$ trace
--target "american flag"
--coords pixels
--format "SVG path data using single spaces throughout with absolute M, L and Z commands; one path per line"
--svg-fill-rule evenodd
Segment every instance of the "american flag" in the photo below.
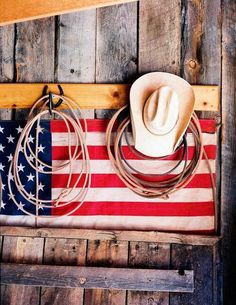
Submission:
M 137 195 L 127 188 L 115 173 L 107 154 L 105 143 L 105 132 L 109 120 L 87 120 L 88 132 L 86 140 L 91 161 L 92 183 L 82 206 L 70 216 L 38 218 L 37 226 L 109 229 L 150 230 L 185 232 L 213 233 L 215 225 L 215 205 L 213 201 L 212 188 L 209 171 L 205 159 L 201 160 L 200 165 L 194 178 L 185 188 L 174 193 L 167 199 L 158 198 L 154 199 L 147 199 Z M 25 122 L 13 121 L 0 121 L 0 173 L 3 182 L 0 221 L 2 225 L 36 225 L 34 216 L 25 215 L 13 202 L 7 186 L 7 179 L 10 163 L 20 134 Z M 39 157 L 48 164 L 58 165 L 68 159 L 68 136 L 65 124 L 60 120 L 40 121 L 39 144 Z M 69 169 L 65 168 L 52 175 L 39 174 L 39 182 L 38 186 L 40 198 L 48 200 L 56 197 L 66 185 Z M 158 161 L 148 160 L 141 160 L 130 151 L 124 140 L 123 151 L 130 164 L 146 173 L 160 173 L 172 168 L 179 158 L 179 154 Z M 200 120 L 201 124 L 205 149 L 210 162 L 213 173 L 215 173 L 216 145 L 216 129 L 214 120 Z M 18 171 L 27 191 L 34 196 L 35 192 L 35 173 L 25 160 L 22 152 L 18 166 Z M 59 216 L 73 208 L 73 205 L 54 209 L 42 208 L 38 211 L 39 215 L 50 215 Z M 34 212 L 35 207 L 20 196 L 17 191 L 13 190 L 17 200 L 23 205 L 24 209 Z M 187 135 L 189 158 L 193 155 L 194 147 L 194 139 L 189 131 Z M 76 177 L 81 165 L 81 160 L 73 161 L 73 178 L 71 184 Z M 34 146 L 35 136 L 35 130 L 30 135 L 30 140 Z M 72 133 L 72 144 L 74 138 Z M 74 197 L 73 192 L 70 196 Z

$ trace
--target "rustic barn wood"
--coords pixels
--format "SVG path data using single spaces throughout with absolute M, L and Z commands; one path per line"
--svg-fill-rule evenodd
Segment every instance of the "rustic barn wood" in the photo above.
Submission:
M 38 264 L 42 263 L 43 251 L 43 239 L 39 238 L 23 237 L 5 237 L 3 243 L 2 262 L 7 263 L 15 262 L 16 263 L 23 263 Z M 2 285 L 1 288 L 1 305 L 12 305 L 17 304 L 21 305 L 34 303 L 35 304 L 39 303 L 40 295 L 40 287 L 33 287 L 13 285 L 8 286 Z M 2 279 L 3 278 L 3 274 L 1 274 Z
M 222 140 L 222 221 L 223 247 L 224 292 L 224 304 L 228 305 L 232 304 L 232 300 L 236 300 L 235 280 L 236 276 L 236 258 L 235 256 L 236 248 L 236 193 L 235 189 L 236 183 L 236 152 L 235 148 L 236 138 L 236 105 L 235 101 L 236 81 L 236 2 L 233 0 L 224 0 L 222 3 L 223 13 L 222 36 L 222 112 L 222 121 L 223 125 Z
M 76 101 L 82 109 L 118 109 L 128 103 L 129 99 L 129 93 L 130 85 L 126 84 L 70 84 L 60 83 L 66 95 Z M 30 108 L 33 102 L 41 96 L 43 89 L 46 84 L 20 84 L 0 84 L 0 94 L 1 108 Z M 219 111 L 220 89 L 218 86 L 193 86 L 196 100 L 195 103 L 195 110 L 208 111 Z M 55 93 L 59 93 L 57 84 L 48 84 L 48 89 Z M 102 111 L 96 110 L 97 116 L 104 116 Z
M 212 246 L 216 244 L 221 238 L 217 236 L 200 235 L 169 233 L 154 231 L 114 231 L 108 230 L 104 231 L 100 230 L 75 229 L 55 228 L 42 228 L 22 227 L 18 227 L 2 226 L 0 231 L 2 236 L 22 236 L 31 237 L 64 238 L 68 239 L 73 238 L 81 239 L 98 240 L 128 241 L 141 241 L 161 243 L 189 244 L 192 245 L 207 245 Z
M 107 6 L 125 2 L 136 1 L 134 0 L 82 0 L 78 1 L 74 0 L 65 0 L 60 2 L 53 0 L 38 0 L 36 5 L 30 0 L 22 0 L 24 1 L 16 0 L 11 0 L 9 1 L 2 1 L 0 4 L 0 26 L 12 23 L 25 21 L 29 20 L 57 15 L 91 8 Z
M 177 270 L 140 269 L 110 268 L 102 267 L 87 267 L 65 266 L 40 265 L 24 264 L 11 264 L 3 263 L 1 266 L 1 283 L 6 284 L 14 284 L 36 286 L 63 287 L 71 288 L 75 287 L 96 288 L 108 288 L 123 290 L 129 289 L 130 290 L 163 291 L 180 292 L 193 292 L 194 287 L 193 282 L 193 278 L 194 274 L 192 270 L 184 270 L 183 274 Z

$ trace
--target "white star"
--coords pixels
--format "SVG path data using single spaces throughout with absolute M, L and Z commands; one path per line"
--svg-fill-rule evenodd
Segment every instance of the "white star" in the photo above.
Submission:
M 44 167 L 41 163 L 38 167 L 38 168 L 41 172 L 44 171 Z
M 22 152 L 24 152 L 24 149 L 22 145 L 20 145 L 19 151 Z
M 38 210 L 41 210 L 39 209 L 43 210 L 43 206 L 42 208 L 41 204 L 38 205 Z
M 5 166 L 1 163 L 0 164 L 0 171 L 3 171 Z
M 1 203 L 1 209 L 5 209 L 5 208 L 6 202 L 5 204 L 2 200 Z
M 40 144 L 38 148 L 38 152 L 42 152 L 43 154 L 43 152 L 45 148 L 46 147 L 44 147 Z
M 31 155 L 29 155 L 28 158 L 30 162 L 33 162 L 34 161 L 34 157 Z
M 30 181 L 34 181 L 34 177 L 36 177 L 30 173 L 31 174 L 27 176 L 28 180 L 28 183 Z
M 22 208 L 26 205 L 21 203 L 23 202 L 19 202 L 19 203 L 18 206 L 19 204 L 18 210 L 20 210 L 20 208 L 24 209 Z
M 35 195 L 30 192 L 28 195 L 29 199 L 33 199 Z
M 38 190 L 41 191 L 39 190 L 43 191 L 45 186 L 46 185 L 44 185 L 40 182 L 38 186 Z
M 2 190 L 5 190 L 5 186 L 7 185 L 3 184 L 2 185 Z
M 3 133 L 4 128 L 0 126 L 0 132 Z
M 0 146 L 0 151 L 4 152 L 4 151 L 5 145 L 4 147 L 1 143 Z
M 16 129 L 18 133 L 18 134 L 22 132 L 23 130 L 23 128 L 19 125 L 18 129 L 17 127 Z
M 12 137 L 12 136 L 11 134 L 8 138 L 7 136 L 8 142 L 9 143 L 14 143 L 14 141 L 12 141 L 16 138 Z
M 8 194 L 9 200 L 14 198 L 15 195 L 13 194 Z
M 40 133 L 43 133 L 44 128 L 42 128 L 39 124 L 38 129 L 39 134 Z
M 8 176 L 9 180 L 13 180 L 13 176 L 11 172 L 9 172 Z
M 33 138 L 31 134 L 28 138 L 28 142 L 31 143 L 35 142 L 34 141 L 34 136 Z
M 20 166 L 19 164 L 18 169 L 19 173 L 20 171 L 24 172 L 25 165 L 24 167 L 20 162 Z
M 7 155 L 8 161 L 9 162 L 11 162 L 13 159 L 13 155 L 11 153 L 8 157 Z

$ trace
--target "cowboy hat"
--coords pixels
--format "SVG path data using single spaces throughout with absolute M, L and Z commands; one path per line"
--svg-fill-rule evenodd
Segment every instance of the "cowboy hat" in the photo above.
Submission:
M 176 149 L 180 143 L 185 132 L 189 124 L 194 108 L 195 99 L 193 90 L 190 84 L 183 79 L 173 74 L 161 72 L 152 72 L 142 76 L 135 81 L 131 87 L 130 94 L 130 106 L 132 130 L 136 150 L 148 156 L 155 157 L 160 157 L 172 154 Z

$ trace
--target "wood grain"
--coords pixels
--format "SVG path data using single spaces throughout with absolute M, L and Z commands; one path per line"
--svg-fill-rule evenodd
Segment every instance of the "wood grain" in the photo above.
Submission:
M 23 227 L 19 227 L 1 226 L 1 235 L 6 236 L 18 236 L 37 237 L 60 238 L 69 238 L 88 239 L 92 241 L 100 240 L 117 241 L 137 241 L 135 242 L 141 241 L 162 243 L 188 244 L 193 245 L 206 245 L 213 246 L 220 240 L 220 236 L 195 235 L 172 233 L 167 233 L 155 231 L 114 231 L 108 230 L 104 231 L 100 230 L 75 229 L 55 228 L 39 228 Z
M 129 97 L 129 93 L 130 85 L 124 84 L 66 84 L 62 83 L 61 85 L 65 93 L 65 95 L 74 100 L 83 109 L 118 109 L 127 104 Z M 2 108 L 27 108 L 31 107 L 33 102 L 41 96 L 45 84 L 0 84 L 0 100 Z M 217 111 L 219 110 L 220 91 L 218 86 L 193 86 L 196 100 L 194 108 L 197 110 L 208 111 L 206 110 Z M 49 90 L 57 94 L 58 92 L 57 84 L 48 84 Z M 98 118 L 104 118 L 103 113 L 98 111 L 96 111 Z
M 129 267 L 142 268 L 155 268 L 168 269 L 170 261 L 170 244 L 164 244 L 141 242 L 131 242 L 129 252 Z M 168 303 L 169 297 L 167 292 L 158 292 L 152 293 L 145 291 L 146 292 L 134 291 L 128 291 L 128 295 L 127 302 L 128 305 L 137 305 L 148 304 L 151 302 L 154 304 L 166 305 L 170 304 Z
M 135 1 L 133 0 L 82 0 L 78 1 L 74 0 L 65 0 L 59 2 L 55 0 L 38 0 L 36 5 L 30 0 L 11 0 L 7 1 L 2 1 L 0 4 L 0 26 L 12 23 L 52 16 L 92 8 L 106 6 L 126 2 Z
M 87 242 L 86 240 L 70 239 L 57 239 L 47 238 L 45 243 L 44 258 L 44 264 L 59 265 L 67 265 L 84 266 L 86 259 L 86 252 Z M 41 304 L 44 305 L 48 304 L 53 305 L 59 304 L 82 305 L 83 303 L 83 289 L 79 288 L 73 288 L 69 289 L 65 288 L 57 289 L 59 288 L 50 288 L 42 287 L 41 294 Z
M 38 265 L 26 264 L 9 264 L 3 263 L 1 266 L 1 283 L 6 284 L 13 284 L 37 286 L 62 287 L 71 288 L 75 287 L 116 289 L 123 290 L 143 290 L 152 291 L 193 292 L 193 278 L 194 274 L 192 270 L 186 271 L 185 270 L 183 276 L 176 270 L 139 269 L 87 267 L 67 266 Z
M 9 82 L 14 81 L 14 47 L 15 29 L 14 25 L 10 26 L 1 27 L 0 30 L 0 82 Z M 0 109 L 0 116 L 0 120 L 4 120 L 11 119 L 12 114 L 12 110 L 11 109 Z M 0 103 L 0 108 L 1 108 L 1 101 Z
M 213 259 L 212 248 L 206 246 L 172 245 L 171 256 L 171 268 L 177 268 L 181 270 L 189 270 L 193 269 L 195 271 L 194 276 L 194 291 L 192 294 L 174 293 L 170 293 L 170 305 L 186 305 L 213 304 L 213 294 L 212 290 L 213 280 Z
M 127 4 L 98 9 L 97 14 L 97 31 L 96 46 L 97 44 L 96 53 L 96 83 L 103 83 L 132 82 L 137 73 L 137 3 L 131 3 Z M 109 117 L 113 114 L 111 111 L 97 110 L 95 112 L 96 117 L 101 118 Z M 93 108 L 107 109 L 107 107 L 98 107 Z M 121 97 L 121 101 L 127 100 L 127 98 Z M 119 97 L 116 93 L 113 97 Z
M 153 71 L 160 71 L 173 73 L 178 75 L 180 71 L 181 27 L 181 0 L 140 0 L 139 21 L 139 72 L 141 74 Z
M 225 0 L 222 2 L 223 14 L 222 39 L 222 115 L 223 128 L 222 137 L 222 186 L 222 233 L 224 238 L 223 241 L 223 266 L 224 274 L 223 281 L 224 285 L 223 289 L 224 293 L 224 304 L 228 305 L 233 303 L 231 301 L 236 299 L 235 281 L 236 275 L 236 258 L 234 254 L 236 251 L 236 192 L 235 188 L 236 184 L 236 128 L 236 105 L 235 101 L 236 83 L 236 4 L 235 0 Z
M 95 83 L 95 63 L 96 19 L 96 10 L 90 10 L 71 14 L 67 14 L 57 17 L 57 32 L 56 36 L 57 40 L 57 52 L 55 72 L 55 79 L 57 82 L 76 83 Z M 82 110 L 83 117 L 88 118 L 94 118 L 94 109 L 89 110 Z
M 128 258 L 128 242 L 122 241 L 90 240 L 88 241 L 87 258 L 87 266 L 112 267 L 123 267 L 127 266 Z M 110 290 L 110 289 L 103 290 L 99 289 L 92 290 L 85 290 L 84 303 L 86 305 L 96 305 L 125 304 L 126 295 L 125 291 L 119 291 L 115 289 Z
M 7 263 L 12 263 L 10 262 L 19 263 L 25 263 L 38 264 L 42 263 L 43 250 L 43 246 L 44 242 L 42 238 L 20 237 L 5 237 L 3 245 L 2 262 Z M 21 286 L 15 285 L 7 286 L 3 285 L 1 288 L 1 305 L 12 305 L 19 304 L 17 305 L 34 304 L 39 304 L 39 295 L 40 291 L 38 287 Z

